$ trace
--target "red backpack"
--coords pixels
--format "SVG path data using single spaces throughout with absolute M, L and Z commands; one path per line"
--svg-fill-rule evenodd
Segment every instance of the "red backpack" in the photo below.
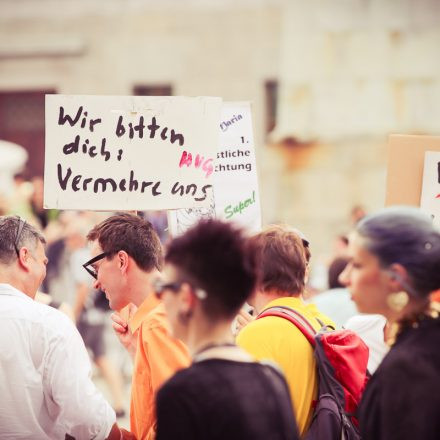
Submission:
M 313 347 L 318 370 L 318 395 L 314 405 L 313 419 L 304 440 L 334 440 L 338 439 L 351 440 L 357 440 L 361 439 L 358 427 L 358 423 L 354 415 L 356 411 L 368 378 L 367 366 L 369 354 L 368 348 L 359 336 L 351 330 L 333 330 L 318 320 L 322 328 L 318 333 L 307 319 L 300 313 L 288 307 L 276 306 L 265 310 L 257 317 L 260 319 L 269 316 L 284 318 L 296 326 L 303 334 Z

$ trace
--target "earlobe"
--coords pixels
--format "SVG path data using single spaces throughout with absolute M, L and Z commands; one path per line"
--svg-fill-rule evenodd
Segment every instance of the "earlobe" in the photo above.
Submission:
M 124 251 L 119 251 L 118 254 L 118 261 L 120 269 L 120 270 L 125 272 L 128 266 L 128 254 Z

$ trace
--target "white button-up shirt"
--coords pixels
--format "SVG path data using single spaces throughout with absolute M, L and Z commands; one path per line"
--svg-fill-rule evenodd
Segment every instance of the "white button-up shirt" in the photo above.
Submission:
M 103 439 L 107 437 L 115 420 L 115 413 L 96 388 L 91 380 L 91 370 L 90 361 L 81 337 L 71 321 L 62 313 L 51 307 L 36 302 L 23 293 L 7 284 L 0 284 L 0 439 L 64 439 L 66 433 L 78 439 Z

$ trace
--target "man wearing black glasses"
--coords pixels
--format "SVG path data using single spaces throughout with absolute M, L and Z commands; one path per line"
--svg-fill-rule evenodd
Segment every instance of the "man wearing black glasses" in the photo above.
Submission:
M 189 355 L 183 343 L 171 336 L 164 308 L 154 292 L 153 281 L 157 278 L 162 267 L 163 259 L 161 243 L 151 224 L 138 216 L 127 214 L 120 214 L 108 218 L 90 231 L 87 237 L 92 243 L 91 253 L 93 258 L 83 265 L 86 270 L 95 279 L 94 288 L 104 291 L 112 309 L 118 311 L 127 306 L 133 304 L 136 310 L 127 323 L 118 313 L 113 314 L 113 326 L 122 344 L 128 349 L 134 360 L 134 366 L 132 382 L 130 416 L 131 433 L 138 439 L 146 439 L 154 436 L 156 422 L 154 406 L 156 392 L 161 385 L 178 370 L 189 365 Z M 124 437 L 129 438 L 130 433 L 124 433 Z
M 47 259 L 44 248 L 45 239 L 37 230 L 19 217 L 3 216 L 0 221 L 0 438 L 29 438 L 48 439 L 70 437 L 81 438 L 109 439 L 120 438 L 120 431 L 116 424 L 114 411 L 97 390 L 89 378 L 90 362 L 82 340 L 74 325 L 63 313 L 33 300 L 46 274 Z

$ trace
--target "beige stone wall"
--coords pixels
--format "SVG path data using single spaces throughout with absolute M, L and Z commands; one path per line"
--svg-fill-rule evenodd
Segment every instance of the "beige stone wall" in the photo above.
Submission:
M 440 134 L 440 57 L 437 49 L 440 45 L 440 2 L 408 0 L 381 1 L 345 0 L 305 2 L 294 0 L 286 4 L 280 45 L 280 80 L 281 88 L 278 123 L 272 137 L 276 143 L 288 136 L 313 145 L 297 148 L 281 147 L 284 157 L 278 191 L 280 195 L 272 208 L 281 220 L 294 224 L 312 237 L 318 253 L 330 249 L 332 235 L 349 229 L 349 211 L 354 204 L 363 204 L 368 210 L 376 210 L 384 205 L 387 156 L 386 144 L 389 133 L 413 133 Z M 271 161 L 275 175 L 278 165 Z
M 261 145 L 264 138 L 263 92 L 265 80 L 278 77 L 279 55 L 279 32 L 281 20 L 281 10 L 264 1 L 259 8 L 248 2 L 238 2 L 236 8 L 229 2 L 221 3 L 173 1 L 158 2 L 146 1 L 73 1 L 14 0 L 0 2 L 4 14 L 0 14 L 0 90 L 13 90 L 54 88 L 61 94 L 131 94 L 134 85 L 170 83 L 176 95 L 200 96 L 204 95 L 221 96 L 226 100 L 249 100 L 253 102 L 257 139 Z

